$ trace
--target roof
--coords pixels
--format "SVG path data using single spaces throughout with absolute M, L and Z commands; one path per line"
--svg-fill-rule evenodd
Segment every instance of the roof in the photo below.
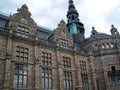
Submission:
M 9 15 L 4 13 L 0 12 L 0 18 L 3 19 L 8 20 L 9 19 Z
M 112 37 L 114 36 L 109 35 L 109 34 L 97 32 L 95 35 L 92 35 L 84 40 L 82 45 L 81 46 L 85 45 L 95 40 L 107 39 Z
M 38 39 L 48 40 L 48 37 L 54 32 L 52 30 L 42 26 L 36 26 L 37 31 L 37 35 Z
M 97 38 L 106 38 L 109 37 L 107 38 L 111 37 L 111 35 L 103 33 L 98 33 L 94 36 Z
M 95 38 L 97 39 L 101 39 L 110 38 L 112 36 L 110 35 L 105 33 L 101 33 L 99 32 L 94 35 L 89 36 L 91 37 L 86 38 L 85 42 L 86 41 L 91 40 Z
M 41 32 L 48 33 L 49 34 L 53 32 L 54 31 L 46 27 L 39 25 L 37 25 L 36 28 L 38 31 L 43 31 Z
M 37 31 L 37 35 L 38 39 L 40 39 L 47 40 L 49 36 L 53 33 L 53 30 L 50 29 L 39 25 L 36 26 Z M 4 13 L 0 12 L 0 16 L 1 22 L 0 23 L 0 27 L 5 27 L 5 25 L 9 19 L 9 15 L 8 15 Z

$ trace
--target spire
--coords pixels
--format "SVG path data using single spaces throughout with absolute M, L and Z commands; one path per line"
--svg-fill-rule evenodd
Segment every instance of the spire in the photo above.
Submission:
M 73 0 L 69 0 L 69 9 L 75 9 L 74 3 Z
M 73 0 L 69 0 L 69 4 L 68 8 L 67 17 L 69 19 L 71 15 L 71 14 L 75 14 L 75 17 L 71 17 L 74 18 L 72 19 L 77 18 L 79 22 L 78 15 L 79 17 L 79 15 L 76 9 L 75 8 Z
M 71 34 L 73 35 L 74 41 L 74 42 L 81 43 L 84 39 L 84 28 L 83 24 L 79 21 L 79 15 L 75 7 L 73 0 L 69 0 L 68 5 L 68 9 L 66 17 L 67 15 L 67 26 L 70 33 Z

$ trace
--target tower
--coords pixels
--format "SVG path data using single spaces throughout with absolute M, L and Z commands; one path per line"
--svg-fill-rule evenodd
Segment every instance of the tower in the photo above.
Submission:
M 79 18 L 79 15 L 76 9 L 75 8 L 73 0 L 69 0 L 69 3 L 67 15 L 67 23 L 68 29 L 71 35 L 72 33 L 74 40 L 75 43 L 80 43 L 78 44 L 82 43 L 82 42 L 84 39 L 85 38 L 84 35 L 85 32 L 83 23 L 80 22 L 78 16 Z

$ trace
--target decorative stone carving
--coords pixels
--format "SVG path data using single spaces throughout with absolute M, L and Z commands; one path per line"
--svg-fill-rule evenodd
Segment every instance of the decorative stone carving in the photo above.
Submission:
M 92 27 L 91 36 L 95 36 L 97 34 L 97 30 L 96 32 L 95 27 Z
M 119 31 L 118 33 L 117 28 L 116 29 L 112 23 L 111 27 L 111 31 L 110 29 L 111 35 L 119 35 Z

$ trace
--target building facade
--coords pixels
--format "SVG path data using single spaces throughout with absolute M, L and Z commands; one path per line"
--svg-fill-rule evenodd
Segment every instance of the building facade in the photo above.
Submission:
M 52 31 L 44 27 L 37 25 L 35 21 L 31 18 L 31 14 L 27 6 L 23 5 L 15 14 L 9 16 L 9 17 L 3 14 L 0 14 L 0 90 L 119 90 L 120 88 L 120 36 L 118 31 L 113 24 L 110 31 L 112 35 L 97 32 L 94 27 L 92 28 L 91 35 L 88 39 L 84 37 L 85 31 L 83 23 L 79 19 L 79 15 L 74 5 L 73 0 L 69 0 L 69 4 L 67 14 L 67 25 L 62 19 L 56 29 Z

